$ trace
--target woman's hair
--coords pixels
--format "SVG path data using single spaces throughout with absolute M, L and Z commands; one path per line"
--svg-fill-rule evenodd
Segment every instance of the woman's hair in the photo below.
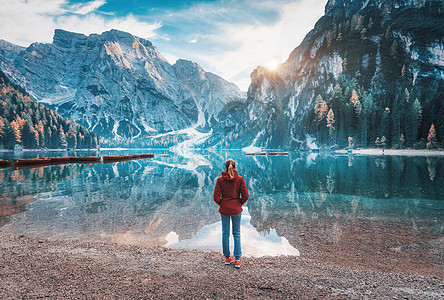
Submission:
M 234 160 L 233 159 L 229 159 L 225 161 L 225 168 L 231 178 L 234 176 L 233 170 L 236 168 L 236 164 Z

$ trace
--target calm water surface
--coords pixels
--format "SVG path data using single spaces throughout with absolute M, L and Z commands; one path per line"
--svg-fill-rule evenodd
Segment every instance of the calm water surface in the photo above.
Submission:
M 185 151 L 171 152 L 167 150 L 109 151 L 76 154 L 78 155 L 101 155 L 131 153 L 155 153 L 155 158 L 104 164 L 67 164 L 20 170 L 0 169 L 0 233 L 63 239 L 106 241 L 144 245 L 165 245 L 170 247 L 220 251 L 220 217 L 212 197 L 215 181 L 220 174 L 226 158 L 237 160 L 239 173 L 245 178 L 251 196 L 245 207 L 242 224 L 243 254 L 252 256 L 286 254 L 293 255 L 304 254 L 300 246 L 302 236 L 310 234 L 334 244 L 345 238 L 343 229 L 350 224 L 370 223 L 377 228 L 390 224 L 410 224 L 416 231 L 408 234 L 426 233 L 439 237 L 444 235 L 444 158 L 378 156 L 345 156 L 291 152 L 289 156 L 247 157 L 241 151 Z M 55 156 L 67 154 L 50 152 L 45 153 L 23 152 L 22 157 Z M 0 153 L 1 158 L 11 158 L 12 153 Z

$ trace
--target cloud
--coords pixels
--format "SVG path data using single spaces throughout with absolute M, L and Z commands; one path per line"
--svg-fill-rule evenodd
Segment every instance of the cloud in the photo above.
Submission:
M 72 16 L 64 16 L 57 19 L 56 26 L 55 28 L 59 28 L 88 35 L 92 33 L 101 33 L 113 29 L 118 29 L 122 31 L 129 32 L 137 36 L 145 38 L 152 38 L 157 36 L 156 30 L 161 27 L 161 23 L 154 23 L 154 24 L 142 22 L 137 19 L 133 16 L 129 15 L 124 18 L 103 18 L 102 16 L 95 14 L 89 14 L 85 16 L 80 16 L 76 15 Z
M 70 6 L 70 11 L 71 9 L 73 13 L 78 14 L 85 15 L 95 11 L 106 3 L 106 1 L 102 0 L 96 0 L 91 2 L 85 3 L 81 3 L 73 5 Z
M 250 73 L 259 65 L 271 67 L 284 62 L 288 57 L 291 51 L 299 45 L 307 33 L 313 28 L 315 23 L 323 14 L 324 8 L 327 0 L 277 0 L 273 1 L 261 0 L 249 0 L 233 1 L 219 1 L 208 3 L 199 3 L 179 11 L 169 12 L 161 21 L 166 26 L 175 26 L 181 33 L 168 43 L 159 42 L 158 47 L 161 52 L 166 51 L 180 57 L 193 60 L 202 65 L 205 69 L 236 83 L 243 90 L 247 90 L 250 83 Z
M 124 15 L 114 6 L 117 15 L 105 11 L 105 5 L 111 5 L 104 0 L 97 0 L 72 5 L 66 0 L 0 0 L 0 38 L 26 47 L 33 42 L 51 42 L 55 29 L 59 28 L 84 34 L 99 33 L 112 29 L 126 31 L 143 38 L 150 39 L 163 55 L 172 63 L 178 58 L 193 60 L 209 71 L 219 75 L 239 85 L 242 90 L 247 90 L 250 82 L 250 73 L 259 65 L 271 66 L 285 61 L 292 50 L 299 45 L 303 38 L 313 27 L 316 21 L 322 16 L 326 0 L 225 0 L 194 2 L 188 5 L 152 8 L 148 9 L 135 6 L 134 2 L 129 2 L 127 11 L 132 12 Z
M 174 64 L 177 60 L 181 58 L 182 57 L 177 56 L 177 55 L 166 52 L 161 52 L 162 56 L 164 56 L 170 64 Z
M 103 14 L 96 10 L 106 3 L 102 0 L 98 0 L 80 4 L 71 5 L 65 0 L 18 0 L 12 1 L 4 0 L 0 0 L 0 19 L 2 20 L 0 24 L 0 38 L 19 45 L 26 46 L 33 42 L 51 42 L 55 29 L 59 28 L 84 34 L 99 33 L 112 29 L 117 29 L 129 32 L 144 38 L 152 38 L 157 36 L 156 32 L 162 25 L 158 22 L 152 23 L 141 21 L 130 14 L 123 17 L 115 17 Z
M 260 65 L 270 67 L 276 66 L 279 63 L 283 63 L 288 57 L 291 51 L 299 45 L 305 36 L 313 27 L 316 21 L 322 16 L 326 0 L 301 0 L 301 1 L 289 3 L 280 7 L 279 14 L 279 20 L 270 25 L 268 24 L 249 24 L 241 26 L 236 24 L 224 26 L 227 28 L 217 35 L 212 36 L 215 42 L 232 44 L 233 48 L 231 51 L 227 51 L 213 58 L 210 56 L 206 58 L 210 68 L 215 70 L 224 77 L 233 80 L 235 79 L 242 89 L 246 90 L 250 82 L 249 75 L 256 67 Z

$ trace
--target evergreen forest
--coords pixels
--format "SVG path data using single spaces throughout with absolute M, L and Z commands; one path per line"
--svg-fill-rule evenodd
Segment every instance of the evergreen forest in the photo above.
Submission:
M 26 149 L 51 148 L 51 149 L 70 148 L 90 148 L 88 149 L 98 148 L 99 144 L 99 139 L 97 134 L 89 131 L 82 126 L 61 116 L 47 107 L 31 98 L 24 89 L 12 83 L 3 72 L 0 71 L 0 148 L 7 149 L 12 149 L 15 145 L 19 145 Z
M 432 149 L 440 146 L 438 141 L 442 141 L 444 130 L 444 118 L 433 118 L 429 116 L 423 117 L 423 105 L 415 89 L 401 88 L 392 99 L 382 106 L 374 100 L 372 94 L 366 91 L 359 83 L 358 79 L 361 75 L 357 72 L 353 78 L 347 79 L 343 75 L 336 83 L 331 93 L 324 95 L 317 95 L 313 108 L 308 117 L 307 130 L 315 137 L 320 145 L 327 146 L 350 147 L 380 147 L 403 148 L 425 148 Z M 436 115 L 444 115 L 444 106 L 440 105 L 436 111 Z M 434 124 L 433 119 L 438 121 Z

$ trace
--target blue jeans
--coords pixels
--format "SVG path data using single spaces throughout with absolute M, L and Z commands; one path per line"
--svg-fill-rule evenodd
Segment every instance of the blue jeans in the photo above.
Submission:
M 234 240 L 234 252 L 235 260 L 240 260 L 241 254 L 242 256 L 241 249 L 240 231 L 241 217 L 241 213 L 234 215 L 225 215 L 221 214 L 222 226 L 222 238 L 223 254 L 226 258 L 230 257 L 229 239 L 230 233 L 230 218 L 232 222 L 232 232 Z

